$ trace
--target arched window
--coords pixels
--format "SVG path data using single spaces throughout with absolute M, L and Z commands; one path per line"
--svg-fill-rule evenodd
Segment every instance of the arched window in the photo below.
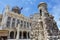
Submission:
M 19 35 L 19 39 L 23 38 L 22 37 L 22 32 L 20 31 Z
M 25 30 L 23 33 L 23 39 L 27 39 L 27 32 Z
M 14 39 L 14 32 L 12 30 L 10 33 L 10 39 Z

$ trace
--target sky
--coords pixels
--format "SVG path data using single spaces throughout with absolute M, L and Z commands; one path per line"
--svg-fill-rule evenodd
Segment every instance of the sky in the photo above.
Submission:
M 60 0 L 0 0 L 0 14 L 2 14 L 4 9 L 5 9 L 6 5 L 9 5 L 12 10 L 12 7 L 17 6 L 21 8 L 22 6 L 23 8 L 21 13 L 26 16 L 29 17 L 29 16 L 34 14 L 35 13 L 39 12 L 38 8 L 38 4 L 41 2 L 46 2 L 48 6 L 48 12 L 53 15 L 55 20 L 57 23 L 59 30 L 60 28 L 60 19 L 59 21 L 60 17 Z

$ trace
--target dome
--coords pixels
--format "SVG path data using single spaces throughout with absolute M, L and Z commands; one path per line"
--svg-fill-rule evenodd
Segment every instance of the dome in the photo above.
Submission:
M 16 6 L 11 9 L 21 9 L 17 6 Z
M 20 8 L 17 6 L 16 6 L 12 8 L 12 11 L 19 14 L 20 12 Z
M 44 2 L 40 2 L 40 4 L 47 4 Z
M 40 2 L 40 5 L 39 3 L 38 7 L 42 6 L 46 6 L 48 5 L 44 2 Z

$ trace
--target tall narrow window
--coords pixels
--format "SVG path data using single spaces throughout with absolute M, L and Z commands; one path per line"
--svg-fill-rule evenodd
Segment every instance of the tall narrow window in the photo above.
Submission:
M 27 26 L 29 29 L 29 22 L 27 22 Z
M 42 10 L 40 10 L 40 14 L 42 17 Z
M 9 27 L 10 27 L 10 21 L 7 21 L 7 22 L 6 26 Z
M 31 22 L 30 25 L 31 26 L 32 26 Z
M 8 21 L 12 20 L 11 19 L 11 17 L 8 17 Z
M 20 20 L 18 18 L 17 23 L 17 27 L 19 23 L 20 25 Z
M 9 27 L 10 27 L 11 19 L 11 17 L 8 17 L 7 19 L 6 26 Z
M 15 18 L 13 18 L 12 23 L 12 27 L 15 27 Z

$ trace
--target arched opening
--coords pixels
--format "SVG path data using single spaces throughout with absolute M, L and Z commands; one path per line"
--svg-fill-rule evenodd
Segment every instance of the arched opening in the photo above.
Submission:
M 14 31 L 10 32 L 10 39 L 14 39 L 14 32 L 12 32 Z
M 22 37 L 22 32 L 20 30 L 19 35 L 19 39 L 23 38 Z
M 25 30 L 23 33 L 23 39 L 27 39 L 27 32 Z
M 2 36 L 3 40 L 7 40 L 7 36 Z

